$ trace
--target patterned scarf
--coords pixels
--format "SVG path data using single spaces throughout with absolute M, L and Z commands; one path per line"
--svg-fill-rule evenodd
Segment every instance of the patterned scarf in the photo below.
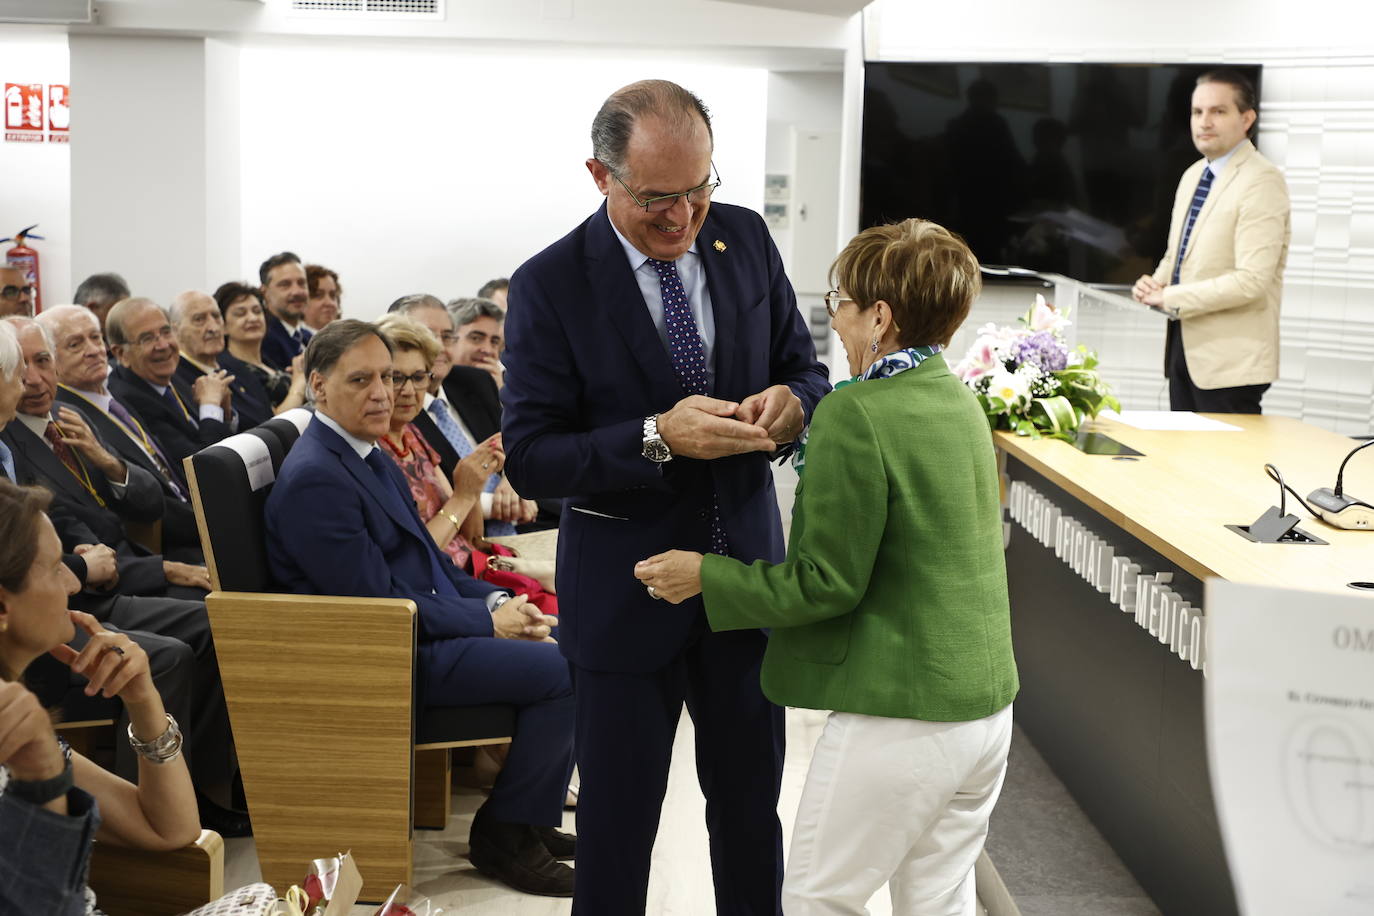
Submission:
M 886 355 L 874 362 L 868 369 L 852 378 L 837 383 L 834 387 L 836 391 L 848 385 L 875 378 L 882 379 L 889 378 L 916 367 L 931 356 L 942 351 L 942 345 L 931 345 L 902 349 Z M 798 438 L 796 447 L 792 457 L 792 464 L 799 477 L 803 474 L 805 466 L 805 455 L 810 426 L 808 424 Z

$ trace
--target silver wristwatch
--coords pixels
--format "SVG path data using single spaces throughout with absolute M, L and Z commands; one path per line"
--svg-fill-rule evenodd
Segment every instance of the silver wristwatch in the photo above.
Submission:
M 660 464 L 664 463 L 672 459 L 673 455 L 670 448 L 659 434 L 657 425 L 658 415 L 653 415 L 645 418 L 643 425 L 643 438 L 642 453 L 645 458 Z

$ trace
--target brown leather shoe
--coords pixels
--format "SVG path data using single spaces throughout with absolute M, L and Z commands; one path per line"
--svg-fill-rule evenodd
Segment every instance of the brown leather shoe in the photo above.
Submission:
M 530 825 L 505 823 L 486 818 L 479 809 L 470 833 L 470 860 L 480 872 L 524 893 L 556 897 L 572 897 L 574 888 L 574 870 L 568 866 L 556 861 Z
M 554 859 L 565 860 L 576 859 L 576 836 L 548 826 L 535 825 L 531 828 L 540 841 Z

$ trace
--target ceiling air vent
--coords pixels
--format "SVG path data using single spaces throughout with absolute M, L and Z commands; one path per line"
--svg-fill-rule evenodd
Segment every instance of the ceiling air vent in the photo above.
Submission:
M 299 16 L 381 20 L 412 19 L 443 20 L 445 16 L 445 0 L 291 0 L 292 15 Z

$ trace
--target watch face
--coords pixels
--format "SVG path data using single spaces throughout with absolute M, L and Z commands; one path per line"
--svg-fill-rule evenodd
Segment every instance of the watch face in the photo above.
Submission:
M 671 452 L 667 445 L 660 439 L 649 439 L 644 442 L 643 449 L 644 456 L 650 460 L 660 463 L 671 459 Z

